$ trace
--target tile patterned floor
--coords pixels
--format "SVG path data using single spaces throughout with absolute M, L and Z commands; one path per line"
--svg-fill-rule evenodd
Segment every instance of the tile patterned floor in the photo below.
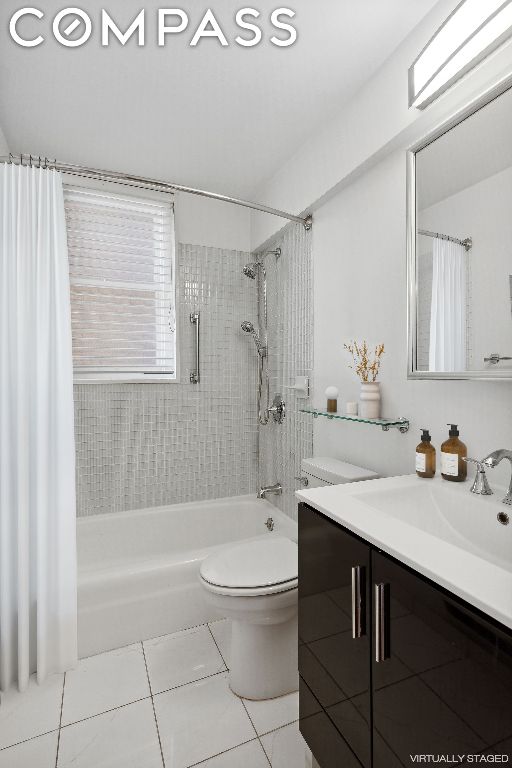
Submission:
M 265 702 L 246 701 L 235 696 L 228 687 L 229 647 L 229 622 L 220 621 L 81 660 L 76 670 L 51 677 L 42 687 L 31 681 L 29 690 L 21 695 L 14 689 L 0 696 L 0 768 L 192 768 L 312 768 L 312 756 L 298 730 L 298 693 Z

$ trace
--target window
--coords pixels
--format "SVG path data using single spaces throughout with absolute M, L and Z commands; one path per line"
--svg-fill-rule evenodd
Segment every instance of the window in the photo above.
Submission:
M 167 200 L 157 200 L 116 195 L 106 191 L 67 187 L 64 193 L 69 257 L 74 368 L 78 378 L 138 380 L 153 377 L 176 378 L 176 367 L 174 251 L 174 224 L 173 205 Z

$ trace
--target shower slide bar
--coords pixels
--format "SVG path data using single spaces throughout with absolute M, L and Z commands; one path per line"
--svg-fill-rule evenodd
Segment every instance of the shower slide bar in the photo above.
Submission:
M 196 384 L 200 383 L 200 312 L 194 312 L 190 314 L 190 320 L 191 324 L 195 325 L 196 357 L 196 365 L 195 370 L 190 373 L 190 381 L 192 384 Z
M 111 182 L 158 192 L 169 193 L 179 192 L 208 198 L 236 205 L 272 215 L 302 224 L 307 232 L 312 228 L 313 215 L 298 216 L 264 205 L 212 192 L 163 181 L 110 170 L 102 170 L 64 163 L 59 161 L 26 154 L 15 155 L 10 152 L 9 156 L 0 157 L 0 162 L 10 164 L 51 169 L 70 175 L 107 182 Z
M 418 234 L 424 236 L 447 241 L 455 243 L 463 246 L 467 252 L 473 247 L 473 241 L 471 237 L 466 238 L 462 240 L 451 236 L 426 230 L 418 230 Z

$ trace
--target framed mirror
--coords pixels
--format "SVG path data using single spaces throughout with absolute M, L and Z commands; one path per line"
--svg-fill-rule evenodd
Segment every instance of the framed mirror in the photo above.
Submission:
M 408 154 L 408 274 L 409 332 L 408 348 L 409 379 L 512 379 L 512 88 L 492 94 L 466 110 L 411 149 Z

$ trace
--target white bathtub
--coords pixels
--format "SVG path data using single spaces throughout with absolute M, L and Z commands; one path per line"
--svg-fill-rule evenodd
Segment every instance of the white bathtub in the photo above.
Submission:
M 257 500 L 254 496 L 241 496 L 212 501 L 188 503 L 148 509 L 78 518 L 77 524 L 78 556 L 78 633 L 80 658 L 153 637 L 170 633 L 219 618 L 205 602 L 199 582 L 199 571 L 202 559 L 226 543 L 272 535 L 264 525 L 269 516 L 275 521 L 274 532 L 297 540 L 297 524 L 265 500 Z

